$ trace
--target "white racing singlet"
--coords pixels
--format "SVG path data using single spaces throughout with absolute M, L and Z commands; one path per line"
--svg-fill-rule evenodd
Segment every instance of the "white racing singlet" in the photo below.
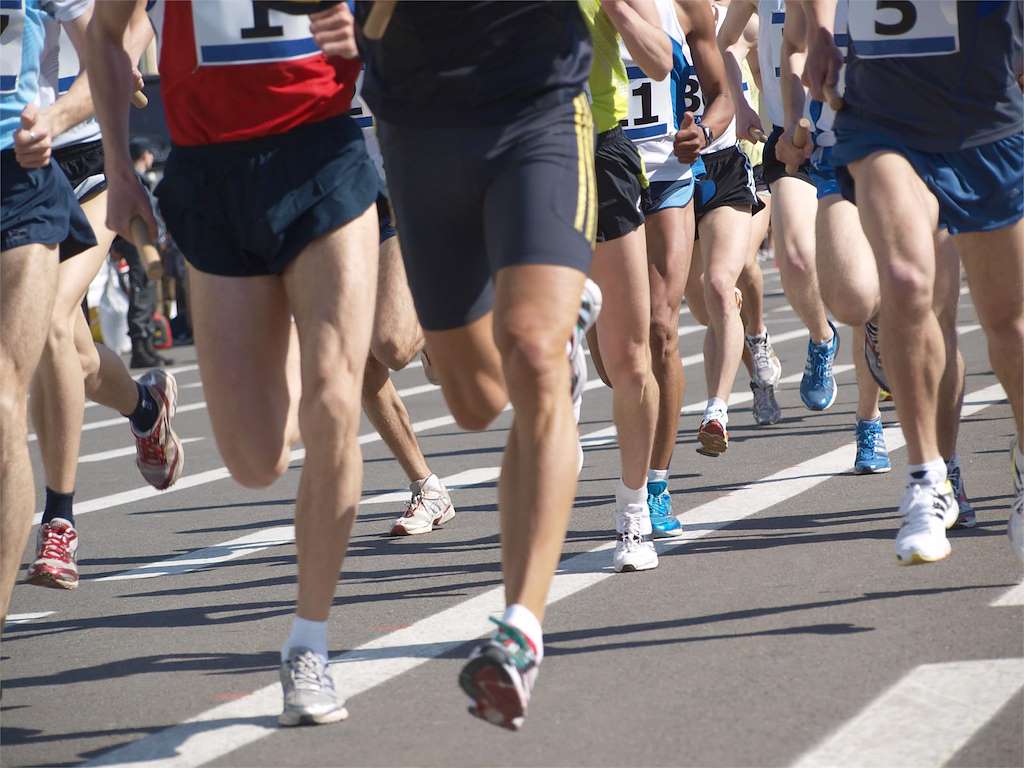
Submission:
M 758 6 L 759 24 L 758 54 L 762 84 L 761 93 L 767 115 L 775 126 L 784 126 L 784 113 L 780 83 L 781 73 L 781 52 L 785 14 L 785 0 L 759 0 Z
M 62 24 L 51 18 L 46 21 L 44 45 L 40 66 L 40 103 L 44 107 L 54 103 L 59 96 L 67 92 L 79 74 L 80 66 L 78 55 Z M 59 135 L 53 142 L 54 149 L 76 144 L 95 141 L 101 138 L 100 126 L 94 116 L 88 118 Z
M 810 112 L 814 127 L 814 142 L 816 149 L 811 160 L 816 163 L 821 162 L 822 153 L 820 149 L 834 146 L 836 142 L 834 127 L 836 112 L 825 102 L 811 101 L 810 106 Z M 834 40 L 842 55 L 845 62 L 849 41 L 849 36 L 847 28 L 848 14 L 848 0 L 838 0 L 836 7 L 836 13 L 834 29 Z M 841 97 L 845 92 L 845 63 L 839 73 L 836 91 Z
M 384 196 L 388 196 L 386 179 L 382 155 L 376 133 L 376 123 L 373 115 L 361 95 L 365 71 L 365 66 L 357 78 L 356 87 L 349 116 L 353 118 L 362 131 L 367 151 L 382 180 Z
M 693 112 L 695 121 L 700 123 L 706 107 L 706 100 L 694 69 L 692 54 L 688 46 L 684 42 L 684 54 L 690 65 L 690 81 L 687 85 L 686 92 L 686 111 Z M 737 145 L 735 115 L 724 132 L 719 136 L 715 138 L 711 144 L 701 150 L 701 154 L 709 154 Z M 724 21 L 725 15 L 725 8 L 712 3 L 716 19 L 716 36 Z
M 636 65 L 624 44 L 620 44 L 620 53 L 626 66 L 630 90 L 628 117 L 621 124 L 624 134 L 634 142 L 643 159 L 647 177 L 652 182 L 675 181 L 684 180 L 692 176 L 689 164 L 680 162 L 673 153 L 673 142 L 683 110 L 680 102 L 690 74 L 690 66 L 682 51 L 686 41 L 675 10 L 674 0 L 655 0 L 662 25 L 671 42 L 673 53 L 673 67 L 668 77 L 659 82 L 651 79 Z

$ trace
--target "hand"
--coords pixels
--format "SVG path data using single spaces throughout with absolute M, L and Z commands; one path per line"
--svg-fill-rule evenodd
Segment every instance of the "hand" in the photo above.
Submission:
M 135 242 L 131 229 L 131 220 L 137 217 L 143 220 L 148 231 L 149 240 L 155 244 L 158 240 L 159 230 L 151 207 L 150 198 L 135 175 L 129 170 L 122 173 L 114 173 L 107 167 L 106 174 L 108 183 L 106 227 L 130 242 Z
M 765 133 L 758 113 L 749 106 L 744 99 L 741 105 L 736 108 L 736 133 L 739 138 L 752 142 L 765 141 Z
M 819 101 L 826 101 L 825 86 L 831 86 L 834 90 L 838 81 L 838 76 L 843 64 L 842 54 L 836 45 L 832 34 L 826 30 L 821 29 L 816 32 L 810 34 L 808 40 L 808 51 L 802 77 L 803 84 L 808 87 L 812 98 Z
M 804 147 L 797 147 L 793 144 L 794 128 L 791 127 L 786 129 L 779 137 L 775 150 L 777 160 L 784 165 L 798 167 L 804 163 L 810 156 L 813 147 L 813 143 L 809 139 Z
M 14 146 L 16 159 L 23 168 L 30 169 L 40 168 L 49 164 L 52 150 L 52 132 L 48 113 L 44 109 L 41 113 L 34 104 L 28 104 L 21 113 L 21 127 L 14 132 Z
M 343 58 L 352 59 L 358 57 L 358 49 L 356 44 L 354 19 L 346 3 L 342 2 L 327 9 L 310 15 L 310 31 L 315 42 L 327 57 L 339 56 Z
M 675 136 L 673 150 L 675 155 L 680 162 L 693 164 L 697 159 L 700 152 L 706 145 L 706 140 L 703 130 L 695 121 L 692 113 L 686 111 L 681 125 Z

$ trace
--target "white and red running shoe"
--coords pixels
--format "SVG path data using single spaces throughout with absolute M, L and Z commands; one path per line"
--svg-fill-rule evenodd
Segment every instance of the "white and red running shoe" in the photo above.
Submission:
M 538 661 L 533 647 L 524 634 L 514 627 L 496 619 L 490 618 L 498 627 L 494 635 L 477 645 L 460 674 L 459 681 L 460 687 L 471 698 L 469 713 L 496 726 L 518 731 L 523 725 L 530 697 L 538 673 Z
M 155 369 L 146 373 L 138 382 L 146 388 L 159 405 L 160 412 L 152 428 L 147 433 L 140 433 L 130 427 L 136 442 L 136 464 L 144 479 L 156 489 L 163 490 L 174 484 L 182 474 L 184 463 L 183 447 L 180 440 L 171 427 L 171 422 L 176 411 L 177 397 L 177 386 L 173 375 L 162 369 Z
M 50 588 L 71 590 L 78 586 L 79 576 L 76 559 L 78 546 L 78 535 L 73 525 L 68 521 L 61 518 L 55 518 L 50 522 L 40 526 L 37 539 L 37 557 L 28 570 L 26 583 Z

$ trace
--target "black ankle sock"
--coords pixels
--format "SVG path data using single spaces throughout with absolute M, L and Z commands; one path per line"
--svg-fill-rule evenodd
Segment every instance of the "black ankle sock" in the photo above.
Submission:
M 41 522 L 46 525 L 56 518 L 60 518 L 66 520 L 74 526 L 73 504 L 74 492 L 68 493 L 59 493 L 46 486 L 46 495 L 45 506 Z
M 134 411 L 128 417 L 135 430 L 140 433 L 145 433 L 151 430 L 156 421 L 159 414 L 159 408 L 158 404 L 149 392 L 148 388 L 137 383 L 139 395 L 139 401 Z

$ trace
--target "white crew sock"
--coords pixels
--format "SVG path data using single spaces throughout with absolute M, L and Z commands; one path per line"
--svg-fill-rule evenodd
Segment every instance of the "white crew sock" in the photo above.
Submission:
M 291 631 L 281 651 L 282 660 L 286 660 L 291 649 L 298 647 L 308 648 L 322 657 L 326 660 L 328 655 L 327 648 L 327 621 L 320 622 L 308 620 L 294 616 Z
M 422 479 L 415 481 L 410 484 L 410 489 L 413 493 L 420 492 L 424 490 L 429 490 L 435 492 L 440 492 L 442 488 L 439 478 L 433 473 Z
M 510 604 L 506 609 L 502 617 L 503 622 L 514 627 L 524 634 L 532 645 L 539 663 L 543 657 L 543 635 L 541 625 L 536 616 L 527 608 L 520 604 Z
M 642 505 L 646 503 L 647 497 L 646 487 L 635 489 L 630 488 L 620 479 L 617 484 L 615 494 L 617 507 L 621 509 L 629 505 Z
M 616 510 L 615 514 L 616 530 L 620 535 L 626 528 L 627 518 L 633 518 L 639 521 L 639 527 L 641 535 L 649 535 L 652 531 L 649 509 L 647 505 L 647 496 L 646 483 L 639 489 L 631 489 L 620 479 L 616 487 Z
M 662 470 L 653 468 L 648 470 L 647 477 L 647 482 L 667 482 L 669 478 L 669 470 L 667 469 Z
M 708 399 L 704 414 L 704 422 L 712 419 L 719 420 L 725 427 L 728 422 L 728 406 L 725 400 L 715 397 Z
M 947 469 L 945 461 L 940 457 L 924 463 L 908 466 L 909 478 L 909 482 L 929 486 L 936 486 L 946 479 L 947 475 Z

